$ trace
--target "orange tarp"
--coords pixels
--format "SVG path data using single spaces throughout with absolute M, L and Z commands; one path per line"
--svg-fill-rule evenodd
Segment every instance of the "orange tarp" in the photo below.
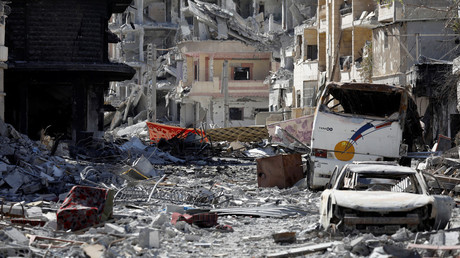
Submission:
M 147 122 L 147 124 L 149 132 L 149 136 L 150 140 L 154 143 L 158 143 L 161 138 L 163 138 L 167 140 L 173 139 L 176 135 L 180 135 L 177 137 L 180 138 L 184 139 L 189 133 L 193 133 L 201 137 L 201 136 L 204 137 L 204 133 L 200 130 L 192 128 L 184 128 L 155 123 Z

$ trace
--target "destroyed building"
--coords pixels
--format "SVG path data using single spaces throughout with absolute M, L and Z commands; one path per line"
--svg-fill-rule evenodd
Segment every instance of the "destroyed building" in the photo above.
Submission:
M 5 120 L 5 102 L 4 81 L 4 71 L 7 67 L 6 62 L 8 58 L 8 49 L 5 45 L 5 28 L 7 15 L 9 14 L 10 8 L 4 2 L 0 2 L 0 119 Z
M 452 61 L 458 54 L 457 46 L 458 36 L 449 25 L 457 14 L 453 12 L 449 1 L 403 1 L 380 2 L 361 0 L 353 1 L 333 1 L 330 5 L 323 1 L 318 1 L 318 9 L 316 19 L 295 27 L 294 75 L 292 93 L 293 99 L 286 98 L 284 102 L 291 105 L 292 114 L 312 115 L 320 92 L 326 81 L 349 82 L 370 82 L 411 87 L 416 98 L 420 115 L 424 116 L 426 141 L 428 145 L 441 134 L 453 138 L 458 130 L 444 125 L 444 121 L 455 119 L 455 101 L 449 104 L 449 112 L 442 114 L 447 104 L 440 104 L 439 98 L 433 95 L 438 85 L 442 85 L 443 93 L 455 88 L 455 79 L 449 77 Z
M 108 43 L 118 40 L 108 31 L 108 20 L 112 13 L 123 12 L 130 2 L 125 0 L 101 0 L 95 1 L 77 0 L 58 2 L 46 0 L 42 1 L 19 0 L 10 3 L 11 13 L 7 20 L 5 45 L 9 48 L 8 68 L 5 72 L 5 92 L 7 96 L 5 100 L 6 111 L 5 120 L 14 126 L 21 132 L 27 134 L 34 139 L 39 138 L 41 131 L 46 129 L 46 133 L 53 135 L 62 135 L 76 142 L 91 133 L 102 130 L 104 105 L 103 96 L 111 81 L 131 79 L 135 72 L 128 65 L 109 62 L 108 55 Z
M 194 73 L 193 65 L 188 67 L 184 57 L 193 53 L 181 52 L 185 49 L 173 48 L 177 44 L 194 44 L 194 53 L 200 52 L 231 58 L 231 54 L 226 49 L 212 48 L 217 52 L 210 53 L 207 48 L 214 41 L 221 41 L 225 44 L 233 44 L 235 49 L 243 42 L 243 52 L 257 51 L 269 56 L 273 63 L 266 71 L 265 78 L 260 74 L 247 73 L 249 80 L 264 80 L 269 71 L 276 72 L 279 67 L 287 67 L 292 70 L 292 58 L 287 55 L 293 37 L 288 33 L 297 25 L 302 23 L 305 19 L 313 17 L 316 12 L 313 2 L 281 1 L 265 0 L 267 1 L 225 1 L 221 2 L 181 1 L 137 1 L 122 15 L 117 15 L 109 28 L 123 40 L 111 50 L 114 60 L 119 60 L 136 68 L 138 74 L 130 81 L 112 84 L 110 100 L 117 105 L 130 95 L 134 87 L 143 88 L 148 101 L 152 98 L 146 89 L 156 84 L 156 110 L 158 119 L 166 118 L 183 125 L 192 122 L 193 126 L 199 120 L 189 117 L 193 114 L 200 117 L 196 110 L 181 111 L 180 101 L 184 103 L 184 107 L 191 104 L 190 100 L 182 100 L 182 86 L 190 87 L 189 74 Z M 240 114 L 242 110 L 231 109 L 237 116 L 244 116 L 254 122 L 254 112 L 268 111 L 268 100 L 265 105 Z M 158 57 L 156 69 L 152 70 L 147 61 L 148 51 L 152 45 L 156 45 Z M 216 69 L 211 65 L 206 68 L 205 60 L 201 60 L 200 73 L 207 71 L 198 80 L 213 80 L 212 76 L 206 79 L 210 72 L 205 69 Z M 163 94 L 172 84 L 176 87 L 166 96 L 168 109 L 164 109 Z M 143 109 L 148 108 L 148 104 L 141 104 L 129 116 L 135 116 Z M 213 122 L 209 113 L 207 122 L 221 127 L 222 123 Z M 236 71 L 243 76 L 248 67 L 242 67 Z M 260 95 L 257 89 L 248 95 Z M 152 79 L 153 72 L 156 72 L 156 79 Z M 229 74 L 230 81 L 235 74 Z M 251 63 L 247 57 L 245 63 Z M 121 122 L 126 122 L 125 115 Z M 252 91 L 246 87 L 245 92 Z M 229 66 L 235 66 L 231 61 Z M 248 120 L 242 124 L 249 124 Z M 167 54 L 165 50 L 170 50 Z
M 458 47 L 459 36 L 453 29 L 451 22 L 452 18 L 457 17 L 457 13 L 449 11 L 451 7 L 451 1 L 430 1 L 430 9 L 420 5 L 419 1 L 404 1 L 403 3 L 397 2 L 389 4 L 380 4 L 378 19 L 381 25 L 373 30 L 372 50 L 373 54 L 372 81 L 376 83 L 382 83 L 406 86 L 411 88 L 417 104 L 418 110 L 424 125 L 424 142 L 430 146 L 439 139 L 440 135 L 453 139 L 459 130 L 455 96 L 456 80 L 452 75 L 452 60 L 460 54 Z
M 295 54 L 294 77 L 294 92 L 295 100 L 293 104 L 295 108 L 302 108 L 303 115 L 312 114 L 316 105 L 316 98 L 319 94 L 320 88 L 327 81 L 363 81 L 360 75 L 361 65 L 365 46 L 372 40 L 372 29 L 377 24 L 375 16 L 376 2 L 367 0 L 341 1 L 334 1 L 330 4 L 319 0 L 316 20 L 296 27 L 295 32 Z
M 155 89 L 155 109 L 151 110 L 155 117 L 162 118 L 168 114 L 165 108 L 165 96 L 174 86 L 176 82 L 175 67 L 171 66 L 173 57 L 168 54 L 168 50 L 176 44 L 175 39 L 180 20 L 180 1 L 144 1 L 133 1 L 124 13 L 113 14 L 108 28 L 122 40 L 114 44 L 110 44 L 109 53 L 111 60 L 124 63 L 136 69 L 136 75 L 130 80 L 111 83 L 110 92 L 106 98 L 114 107 L 119 107 L 123 101 L 133 95 L 141 94 L 140 101 L 131 113 L 125 115 L 122 122 L 126 122 L 128 116 L 133 117 L 141 113 L 139 119 L 145 120 L 147 116 L 146 110 L 149 109 L 151 98 L 149 91 Z M 164 58 L 155 58 L 164 54 Z

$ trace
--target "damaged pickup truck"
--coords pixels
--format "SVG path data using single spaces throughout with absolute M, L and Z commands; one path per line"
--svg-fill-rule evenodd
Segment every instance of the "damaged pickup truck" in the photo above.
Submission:
M 410 230 L 444 229 L 450 220 L 454 202 L 451 197 L 442 195 L 430 195 L 425 179 L 423 174 L 411 168 L 395 164 L 379 163 L 354 163 L 345 165 L 340 171 L 337 166 L 332 175 L 331 180 L 321 195 L 320 214 L 321 225 L 326 229 L 331 228 L 335 230 L 355 230 L 370 231 L 374 233 L 389 233 L 397 231 L 400 227 L 405 227 Z

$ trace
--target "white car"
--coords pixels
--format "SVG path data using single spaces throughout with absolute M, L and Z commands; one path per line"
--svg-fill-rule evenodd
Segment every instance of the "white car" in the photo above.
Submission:
M 321 195 L 320 214 L 320 222 L 325 229 L 332 228 L 336 230 L 365 230 L 377 233 L 388 233 L 397 231 L 400 227 L 405 227 L 411 230 L 420 230 L 441 229 L 445 228 L 451 217 L 451 213 L 454 203 L 452 197 L 441 195 L 430 195 L 425 179 L 422 173 L 411 168 L 392 164 L 363 163 L 359 164 L 347 164 L 339 171 L 337 167 L 332 175 L 330 183 Z

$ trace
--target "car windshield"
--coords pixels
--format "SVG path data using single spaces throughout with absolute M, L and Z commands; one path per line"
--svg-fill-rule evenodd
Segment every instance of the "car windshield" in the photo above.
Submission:
M 363 172 L 355 173 L 357 172 L 347 171 L 342 179 L 337 185 L 337 189 L 342 190 L 374 191 L 381 191 L 400 192 L 421 194 L 422 192 L 417 180 L 415 174 L 411 173 L 379 173 L 371 172 L 367 173 Z

